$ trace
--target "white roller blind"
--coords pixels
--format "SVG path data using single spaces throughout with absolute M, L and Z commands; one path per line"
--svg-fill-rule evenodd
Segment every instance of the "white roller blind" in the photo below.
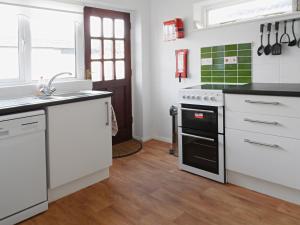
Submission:
M 2 19 L 0 19 L 0 77 L 0 81 L 7 80 L 14 80 L 19 79 L 19 71 L 18 40 L 18 14 L 19 12 L 16 7 L 10 7 L 4 6 L 0 8 L 0 15 Z
M 249 20 L 260 17 L 265 16 L 283 13 L 293 12 L 293 0 L 250 0 L 242 2 L 233 4 L 228 3 L 228 5 L 221 7 L 216 6 L 211 8 L 207 10 L 208 20 L 208 25 L 214 25 L 231 22 L 241 21 L 245 20 Z

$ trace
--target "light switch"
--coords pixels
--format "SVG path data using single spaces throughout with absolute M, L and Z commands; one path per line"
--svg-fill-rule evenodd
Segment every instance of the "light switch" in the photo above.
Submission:
M 224 64 L 237 64 L 238 58 L 237 56 L 234 56 L 230 57 L 224 57 Z
M 205 58 L 201 59 L 201 65 L 213 65 L 213 59 L 211 58 Z

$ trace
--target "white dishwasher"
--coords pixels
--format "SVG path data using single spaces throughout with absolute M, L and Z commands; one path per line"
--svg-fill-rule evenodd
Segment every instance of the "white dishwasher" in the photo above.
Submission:
M 48 209 L 47 194 L 46 160 L 45 137 L 46 122 L 45 121 L 45 113 L 43 110 L 35 111 L 4 116 L 0 116 L 0 225 L 12 225 L 47 210 Z

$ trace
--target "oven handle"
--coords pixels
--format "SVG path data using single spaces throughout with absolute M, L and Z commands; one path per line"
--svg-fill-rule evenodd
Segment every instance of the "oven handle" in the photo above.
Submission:
M 185 108 L 181 108 L 181 110 L 186 111 L 193 111 L 203 113 L 208 113 L 215 114 L 215 112 L 211 110 L 207 110 L 195 109 Z
M 197 139 L 206 140 L 211 142 L 215 142 L 215 140 L 211 138 L 208 138 L 200 136 L 193 135 L 184 133 L 179 134 L 182 136 L 192 137 Z

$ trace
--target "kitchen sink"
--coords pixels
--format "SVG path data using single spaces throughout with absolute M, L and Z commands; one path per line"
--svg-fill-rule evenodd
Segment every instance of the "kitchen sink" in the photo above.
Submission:
M 35 99 L 40 100 L 50 101 L 51 100 L 61 100 L 71 98 L 76 98 L 81 97 L 88 96 L 88 93 L 79 92 L 75 92 L 73 93 L 67 93 L 59 94 L 48 96 L 41 96 L 35 97 Z
M 53 98 L 58 97 L 60 97 L 65 98 L 63 97 L 67 98 L 80 97 L 88 96 L 89 95 L 88 93 L 80 92 L 76 92 L 72 93 L 67 93 L 51 96 L 48 97 L 55 97 Z
M 48 100 L 52 100 L 57 99 L 57 96 L 39 96 L 34 98 L 38 100 L 43 100 L 47 101 Z
M 14 107 L 26 105 L 37 104 L 43 104 L 47 102 L 51 102 L 60 101 L 77 98 L 84 97 L 92 96 L 93 95 L 92 91 L 82 91 L 80 92 L 75 92 L 65 93 L 47 96 L 46 95 L 38 96 L 26 97 L 22 98 L 10 99 L 0 99 L 0 108 Z

